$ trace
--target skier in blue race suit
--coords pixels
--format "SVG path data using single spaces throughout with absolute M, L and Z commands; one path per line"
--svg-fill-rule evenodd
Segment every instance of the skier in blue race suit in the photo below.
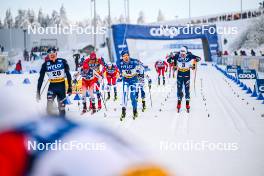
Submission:
M 132 58 L 130 58 L 128 51 L 122 51 L 123 52 L 121 54 L 122 58 L 118 64 L 117 62 L 117 65 L 120 71 L 120 75 L 122 76 L 123 87 L 122 106 L 122 114 L 120 120 L 122 121 L 123 117 L 124 119 L 126 115 L 126 111 L 128 96 L 129 91 L 130 93 L 130 97 L 133 109 L 133 118 L 134 120 L 137 116 L 138 117 L 137 107 L 136 92 L 136 88 L 138 81 L 138 76 L 140 63 L 139 60 Z
M 185 46 L 181 48 L 179 53 L 177 53 L 169 59 L 173 60 L 173 62 L 176 69 L 177 67 L 177 93 L 178 101 L 177 106 L 178 112 L 180 109 L 183 96 L 183 88 L 184 88 L 186 104 L 186 108 L 189 113 L 190 105 L 190 69 L 195 70 L 196 68 L 196 62 L 198 62 L 202 59 L 199 57 L 194 55 L 190 52 L 188 52 L 187 46 L 186 48 Z

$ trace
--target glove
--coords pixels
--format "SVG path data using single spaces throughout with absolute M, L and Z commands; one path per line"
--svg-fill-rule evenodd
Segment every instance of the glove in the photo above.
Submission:
M 78 80 L 77 82 L 77 79 L 73 79 L 73 84 L 77 84 Z
M 41 98 L 40 92 L 37 92 L 36 99 L 37 103 L 38 102 L 42 99 Z
M 191 68 L 193 69 L 191 70 L 195 70 L 196 66 L 194 63 Z
M 70 86 L 67 91 L 67 94 L 70 96 L 72 93 L 72 88 Z

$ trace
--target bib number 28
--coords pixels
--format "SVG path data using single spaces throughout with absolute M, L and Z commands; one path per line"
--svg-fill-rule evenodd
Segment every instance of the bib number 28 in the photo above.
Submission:
M 53 77 L 61 76 L 61 71 L 53 71 L 52 74 Z

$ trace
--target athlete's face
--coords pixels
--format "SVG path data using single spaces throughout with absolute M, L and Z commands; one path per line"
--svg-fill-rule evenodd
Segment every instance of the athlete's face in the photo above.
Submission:
M 50 52 L 52 53 L 49 53 L 48 57 L 50 57 L 48 58 L 54 62 L 57 58 L 57 53 L 55 52 Z
M 124 56 L 122 57 L 125 62 L 129 62 L 130 57 L 129 56 L 128 54 L 124 54 L 126 55 L 122 55 Z
M 182 51 L 181 50 L 180 55 L 182 58 L 186 58 L 187 53 L 184 51 Z

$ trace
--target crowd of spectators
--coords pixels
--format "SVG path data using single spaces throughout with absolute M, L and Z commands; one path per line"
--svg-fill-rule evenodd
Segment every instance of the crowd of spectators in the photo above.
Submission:
M 23 53 L 24 62 L 25 61 L 34 61 L 38 59 L 38 58 L 42 58 L 43 55 L 46 55 L 47 50 L 50 48 L 57 48 L 55 49 L 59 50 L 57 47 L 53 46 L 36 46 L 32 48 L 30 52 L 25 49 Z
M 264 56 L 264 52 L 260 50 L 258 55 L 257 52 L 253 49 L 251 49 L 251 50 L 247 52 L 246 50 L 237 50 L 233 52 L 233 55 L 236 56 Z M 231 54 L 226 50 L 224 51 L 218 51 L 217 53 L 218 57 L 224 56 L 228 56 Z
M 264 14 L 264 0 L 261 4 L 260 8 L 256 10 L 251 10 L 242 12 L 230 13 L 217 16 L 206 18 L 201 19 L 191 20 L 191 24 L 211 23 L 226 21 L 230 21 L 242 19 L 245 19 L 258 17 Z

